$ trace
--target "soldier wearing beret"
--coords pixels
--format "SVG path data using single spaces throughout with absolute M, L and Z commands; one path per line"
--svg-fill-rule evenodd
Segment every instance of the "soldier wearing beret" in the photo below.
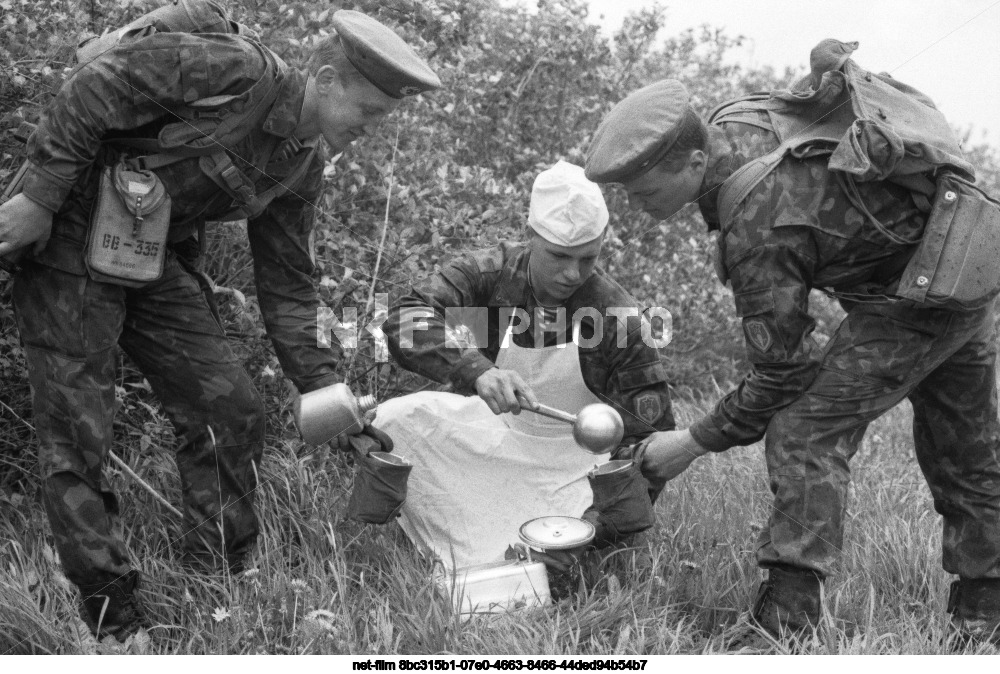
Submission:
M 585 179 L 582 168 L 561 161 L 538 175 L 533 186 L 528 218 L 530 237 L 527 243 L 507 243 L 458 258 L 418 284 L 392 306 L 383 328 L 393 355 L 404 368 L 453 387 L 454 393 L 425 392 L 387 401 L 379 407 L 377 424 L 392 437 L 397 451 L 414 462 L 401 521 L 404 530 L 420 546 L 436 553 L 448 565 L 458 568 L 501 560 L 526 520 L 547 515 L 583 516 L 595 525 L 598 544 L 610 544 L 653 525 L 651 503 L 664 484 L 648 481 L 640 474 L 641 443 L 657 431 L 675 428 L 666 378 L 648 321 L 638 303 L 598 266 L 609 214 L 599 187 Z M 575 443 L 570 425 L 526 411 L 538 402 L 575 414 L 587 404 L 604 402 L 619 411 L 625 426 L 623 442 L 608 455 L 590 455 Z M 610 459 L 620 460 L 623 478 L 612 495 L 601 478 L 588 485 L 588 472 Z M 568 558 L 546 560 L 561 571 Z
M 704 453 L 764 440 L 774 506 L 757 551 L 758 564 L 768 571 L 752 611 L 753 618 L 772 633 L 816 627 L 821 616 L 821 584 L 832 572 L 842 544 L 850 464 L 869 423 L 907 397 L 913 405 L 916 455 L 944 521 L 943 566 L 957 576 L 948 610 L 961 633 L 988 637 L 1000 623 L 1000 425 L 997 414 L 996 345 L 992 305 L 968 312 L 929 308 L 892 295 L 914 245 L 928 218 L 908 188 L 885 181 L 857 183 L 858 195 L 848 195 L 822 157 L 795 159 L 788 156 L 737 205 L 727 222 L 719 222 L 719 186 L 737 169 L 779 147 L 765 110 L 750 118 L 706 126 L 692 109 L 684 86 L 667 79 L 638 90 L 616 105 L 602 122 L 589 149 L 585 172 L 596 183 L 621 183 L 632 207 L 662 220 L 695 201 L 710 230 L 719 231 L 718 274 L 732 284 L 737 313 L 741 317 L 751 370 L 741 384 L 688 429 L 661 434 L 645 454 L 650 470 L 671 478 Z M 816 324 L 807 309 L 811 288 L 831 288 L 848 314 L 823 351 L 809 337 Z M 871 217 L 883 223 L 888 235 L 871 224 Z
M 42 496 L 66 576 L 82 590 L 82 616 L 98 636 L 126 637 L 146 622 L 135 593 L 139 574 L 121 537 L 117 500 L 102 474 L 102 464 L 112 444 L 117 352 L 122 349 L 150 382 L 177 434 L 176 455 L 184 496 L 183 550 L 195 567 L 241 569 L 259 531 L 252 501 L 263 447 L 264 411 L 259 397 L 214 315 L 185 250 L 203 223 L 246 214 L 260 309 L 284 373 L 302 393 L 336 382 L 335 363 L 328 350 L 317 348 L 314 336 L 318 302 L 310 242 L 326 157 L 369 133 L 406 97 L 441 86 L 435 74 L 392 30 L 361 13 L 341 10 L 332 16 L 334 34 L 320 41 L 304 69 L 292 68 L 254 39 L 234 34 L 155 32 L 113 46 L 73 72 L 50 104 L 29 143 L 29 167 L 22 193 L 0 207 L 0 255 L 26 250 L 14 280 L 13 297 L 30 376 L 42 479 Z M 102 171 L 128 156 L 129 179 L 148 180 L 153 172 L 171 200 L 162 271 L 154 281 L 119 283 L 95 272 L 86 251 L 89 230 L 109 224 L 94 215 Z M 173 154 L 160 132 L 179 119 L 173 113 L 194 107 L 206 112 L 196 118 L 201 137 L 235 139 L 214 156 Z M 248 110 L 261 83 L 270 88 L 256 109 Z M 133 139 L 156 139 L 144 154 Z M 243 128 L 224 130 L 235 119 Z M 133 227 L 149 227 L 137 217 Z

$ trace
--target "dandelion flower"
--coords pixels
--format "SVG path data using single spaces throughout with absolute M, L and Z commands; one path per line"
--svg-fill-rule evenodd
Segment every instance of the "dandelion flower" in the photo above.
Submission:
M 330 611 L 322 609 L 316 609 L 310 612 L 305 616 L 309 619 L 321 619 L 331 621 L 337 620 L 337 616 Z

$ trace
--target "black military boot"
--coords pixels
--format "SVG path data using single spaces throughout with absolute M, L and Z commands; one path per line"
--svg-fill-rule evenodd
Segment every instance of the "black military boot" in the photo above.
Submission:
M 779 637 L 789 634 L 793 636 L 813 630 L 819 625 L 821 614 L 821 594 L 822 578 L 813 571 L 793 567 L 769 568 L 767 580 L 760 585 L 753 607 L 751 615 L 752 620 L 775 637 Z
M 149 628 L 149 623 L 136 596 L 140 575 L 138 571 L 133 570 L 124 576 L 110 582 L 89 584 L 79 586 L 82 598 L 80 614 L 99 641 L 110 635 L 122 643 L 141 628 Z
M 951 624 L 962 642 L 969 643 L 991 642 L 1000 647 L 1000 579 L 962 579 L 952 582 L 947 611 L 951 614 Z

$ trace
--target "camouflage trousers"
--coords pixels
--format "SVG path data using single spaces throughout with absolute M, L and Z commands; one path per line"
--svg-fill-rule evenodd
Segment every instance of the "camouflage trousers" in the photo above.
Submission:
M 830 575 L 842 545 L 847 492 L 850 475 L 849 465 L 870 422 L 906 398 L 912 402 L 916 458 L 933 495 L 935 508 L 943 517 L 943 566 L 947 572 L 970 578 L 1000 578 L 1000 422 L 998 416 L 996 369 L 997 346 L 992 307 L 964 314 L 900 304 L 854 305 L 828 345 L 820 372 L 803 396 L 773 417 L 766 434 L 765 449 L 774 504 L 768 528 L 762 533 L 757 555 L 760 566 L 791 565 Z
M 183 547 L 198 559 L 217 562 L 240 559 L 251 548 L 258 530 L 253 504 L 255 465 L 260 461 L 263 445 L 263 407 L 251 381 L 228 344 L 197 281 L 169 253 L 162 279 L 135 290 L 28 262 L 14 282 L 13 299 L 28 365 L 39 448 L 42 496 L 66 575 L 77 584 L 105 582 L 122 576 L 130 570 L 129 554 L 122 538 L 118 503 L 101 470 L 112 444 L 116 369 L 119 346 L 146 376 L 177 432 L 176 460 L 184 499 Z

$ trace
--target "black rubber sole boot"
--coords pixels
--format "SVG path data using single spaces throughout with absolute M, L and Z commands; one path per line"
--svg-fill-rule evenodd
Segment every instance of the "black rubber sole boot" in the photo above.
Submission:
M 822 578 L 813 571 L 788 567 L 772 568 L 768 570 L 768 579 L 760 585 L 751 613 L 751 619 L 760 627 L 776 638 L 803 637 L 815 630 L 819 625 L 822 612 L 821 594 Z
M 140 575 L 138 571 L 133 570 L 124 576 L 106 583 L 96 583 L 79 586 L 82 599 L 80 607 L 81 616 L 98 640 L 102 640 L 109 636 L 122 643 L 141 629 L 148 629 L 149 622 L 137 598 L 137 593 Z
M 1000 647 L 1000 579 L 973 579 L 961 578 L 951 584 L 947 611 L 951 616 L 951 624 L 960 644 L 967 645 L 987 643 Z

